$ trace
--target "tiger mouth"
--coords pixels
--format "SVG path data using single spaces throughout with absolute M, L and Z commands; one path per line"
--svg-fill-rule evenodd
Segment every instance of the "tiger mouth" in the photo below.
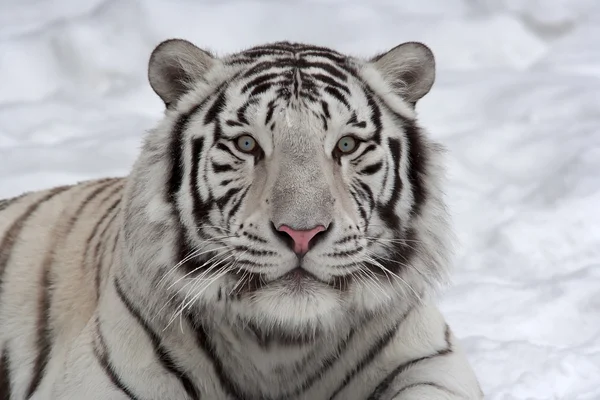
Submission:
M 322 280 L 301 266 L 298 266 L 293 269 L 280 276 L 273 279 L 266 280 L 260 273 L 231 272 L 236 278 L 241 280 L 240 284 L 236 285 L 238 294 L 251 294 L 274 284 L 283 284 L 293 289 L 301 289 L 311 285 L 322 285 L 340 291 L 346 291 L 352 278 L 352 275 L 347 276 L 337 277 L 329 281 Z

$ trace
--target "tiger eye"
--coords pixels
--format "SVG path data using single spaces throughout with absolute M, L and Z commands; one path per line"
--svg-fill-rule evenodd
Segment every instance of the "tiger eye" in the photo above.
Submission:
M 338 141 L 337 146 L 338 150 L 343 154 L 349 154 L 353 152 L 357 147 L 357 141 L 351 136 L 346 136 L 344 137 L 343 137 Z
M 248 153 L 252 153 L 257 147 L 257 145 L 256 140 L 249 135 L 241 135 L 241 136 L 237 138 L 236 143 L 238 149 L 243 152 Z

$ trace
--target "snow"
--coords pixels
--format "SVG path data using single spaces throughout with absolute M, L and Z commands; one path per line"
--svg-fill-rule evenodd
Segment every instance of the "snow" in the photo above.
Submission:
M 428 44 L 437 55 L 438 77 L 433 90 L 418 106 L 419 116 L 434 137 L 448 147 L 449 184 L 447 192 L 460 245 L 456 252 L 453 285 L 441 294 L 441 306 L 454 330 L 463 343 L 488 399 L 600 399 L 600 102 L 600 46 L 600 4 L 595 0 L 409 0 L 351 0 L 237 1 L 147 0 L 3 0 L 0 4 L 0 199 L 27 191 L 101 176 L 126 174 L 139 151 L 141 138 L 160 118 L 163 106 L 146 82 L 146 61 L 154 45 L 168 37 L 183 37 L 221 54 L 266 41 L 285 39 L 307 41 L 330 46 L 357 55 L 372 55 L 405 41 L 420 40 Z

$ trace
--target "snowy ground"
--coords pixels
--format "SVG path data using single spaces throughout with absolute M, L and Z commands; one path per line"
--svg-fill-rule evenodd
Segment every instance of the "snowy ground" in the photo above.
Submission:
M 125 175 L 137 154 L 141 136 L 161 117 L 162 105 L 146 83 L 146 61 L 153 46 L 166 37 L 180 36 L 222 53 L 265 41 L 284 39 L 311 41 L 361 55 L 371 55 L 404 41 L 419 40 L 429 44 L 438 57 L 438 83 L 418 108 L 423 122 L 450 150 L 448 157 L 451 181 L 448 192 L 461 245 L 457 252 L 454 285 L 444 293 L 441 304 L 458 336 L 462 339 L 489 399 L 600 399 L 600 99 L 600 5 L 597 0 L 354 0 L 238 1 L 146 0 L 0 0 L 0 197 L 104 175 Z

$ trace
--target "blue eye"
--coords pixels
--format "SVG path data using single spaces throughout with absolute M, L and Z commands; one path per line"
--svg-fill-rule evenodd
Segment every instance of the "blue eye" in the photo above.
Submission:
M 357 141 L 351 136 L 345 136 L 340 139 L 337 144 L 337 149 L 343 154 L 349 154 L 353 152 L 358 147 L 357 145 Z
M 241 136 L 237 138 L 236 143 L 238 149 L 243 152 L 247 153 L 251 153 L 255 151 L 257 147 L 257 144 L 254 138 L 253 138 L 249 135 L 241 135 Z

